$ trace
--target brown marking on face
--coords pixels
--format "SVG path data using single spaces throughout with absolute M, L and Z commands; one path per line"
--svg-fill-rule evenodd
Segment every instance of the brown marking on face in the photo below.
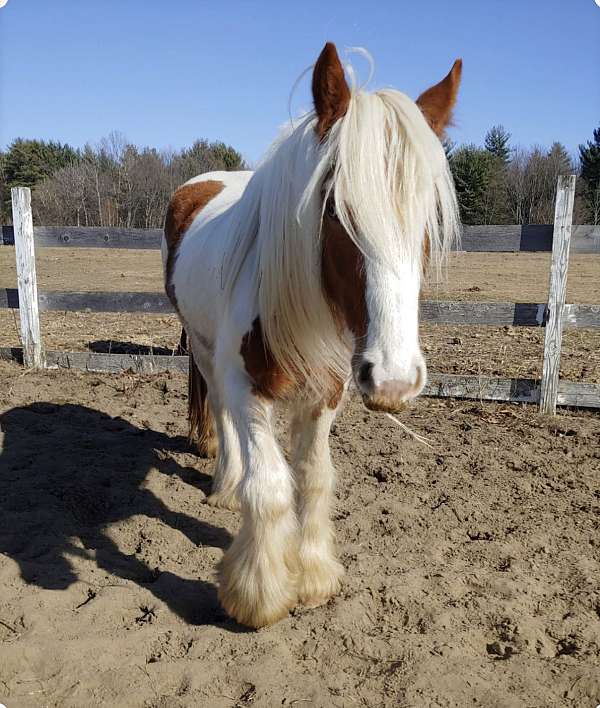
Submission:
M 214 180 L 208 180 L 181 186 L 173 195 L 169 204 L 166 216 L 164 231 L 168 249 L 165 280 L 165 290 L 174 307 L 177 308 L 174 286 L 171 282 L 179 245 L 185 233 L 198 213 L 216 196 L 223 190 L 224 186 L 223 182 Z
M 253 393 L 271 400 L 283 398 L 294 388 L 295 383 L 290 376 L 284 373 L 264 340 L 260 319 L 258 316 L 253 322 L 251 330 L 243 336 L 240 353 L 244 361 L 245 368 L 253 382 Z
M 351 94 L 344 75 L 344 71 L 334 44 L 329 42 L 324 46 L 314 68 L 312 82 L 312 90 L 315 108 L 318 120 L 316 130 L 319 140 L 322 140 L 338 119 L 345 115 L 348 108 Z
M 431 87 L 419 96 L 416 102 L 433 130 L 439 137 L 443 136 L 446 127 L 450 123 L 460 84 L 462 69 L 462 59 L 457 59 L 447 76 L 439 83 Z
M 329 303 L 335 318 L 346 326 L 354 335 L 358 344 L 365 339 L 368 328 L 368 312 L 366 302 L 366 277 L 364 265 L 364 256 L 338 220 L 326 210 L 322 225 L 322 254 L 321 271 L 324 294 Z

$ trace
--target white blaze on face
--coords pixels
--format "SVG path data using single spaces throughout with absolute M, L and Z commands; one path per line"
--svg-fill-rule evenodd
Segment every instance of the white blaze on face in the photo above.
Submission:
M 420 263 L 410 262 L 403 263 L 393 271 L 383 264 L 367 260 L 365 264 L 367 286 L 366 299 L 369 319 L 366 345 L 360 358 L 363 368 L 362 378 L 359 371 L 359 386 L 366 395 L 383 396 L 389 400 L 403 401 L 411 399 L 420 393 L 425 383 L 426 375 L 425 363 L 419 346 L 418 315 L 421 270 Z

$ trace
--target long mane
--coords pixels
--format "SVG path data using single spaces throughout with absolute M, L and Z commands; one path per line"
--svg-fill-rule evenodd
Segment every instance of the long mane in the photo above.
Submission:
M 323 294 L 321 274 L 321 227 L 324 198 L 332 191 L 340 221 L 365 258 L 380 260 L 393 270 L 409 259 L 415 268 L 421 268 L 424 234 L 428 234 L 433 267 L 438 270 L 459 231 L 456 197 L 444 150 L 415 103 L 403 93 L 389 89 L 372 93 L 354 89 L 346 113 L 319 144 L 315 131 L 316 117 L 310 112 L 293 129 L 289 128 L 273 143 L 235 208 L 233 248 L 223 264 L 227 297 L 234 298 L 236 281 L 244 265 L 251 257 L 259 315 L 266 344 L 283 370 L 295 377 L 300 376 L 319 395 L 326 393 L 333 375 L 347 377 L 350 344 L 342 337 Z

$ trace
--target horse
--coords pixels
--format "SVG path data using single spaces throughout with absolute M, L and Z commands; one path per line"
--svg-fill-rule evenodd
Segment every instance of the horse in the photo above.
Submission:
M 456 197 L 441 138 L 451 118 L 460 82 L 462 62 L 457 59 L 447 76 L 414 100 L 393 88 L 371 92 L 356 85 L 350 66 L 347 77 L 334 44 L 326 43 L 311 73 L 314 109 L 283 130 L 255 171 L 213 172 L 194 177 L 174 193 L 167 211 L 162 249 L 166 292 L 179 316 L 189 348 L 189 423 L 201 454 L 216 455 L 209 505 L 242 511 L 242 526 L 218 567 L 218 597 L 225 611 L 240 624 L 258 629 L 282 619 L 299 603 L 311 608 L 325 603 L 339 591 L 343 568 L 336 556 L 330 511 L 334 489 L 334 472 L 327 440 L 352 378 L 368 409 L 397 412 L 420 393 L 426 381 L 426 365 L 418 343 L 419 296 L 425 267 L 440 264 L 458 233 Z M 290 412 L 290 453 L 288 462 L 274 432 L 274 406 Z

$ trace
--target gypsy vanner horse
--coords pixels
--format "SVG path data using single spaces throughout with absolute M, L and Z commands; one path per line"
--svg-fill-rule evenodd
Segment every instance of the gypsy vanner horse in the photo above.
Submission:
M 166 292 L 179 315 L 190 350 L 189 418 L 202 453 L 217 454 L 210 505 L 242 510 L 242 527 L 219 567 L 219 598 L 225 610 L 240 623 L 257 628 L 282 619 L 298 602 L 310 607 L 322 604 L 338 591 L 343 570 L 335 556 L 330 510 L 335 481 L 327 437 L 351 377 L 369 409 L 395 412 L 421 392 L 427 377 L 418 337 L 418 303 L 424 268 L 440 263 L 458 231 L 455 191 L 440 138 L 451 117 L 460 81 L 461 61 L 457 59 L 448 75 L 414 101 L 392 88 L 371 93 L 348 83 L 334 44 L 327 43 L 314 66 L 312 81 L 314 110 L 281 133 L 256 171 L 214 172 L 194 177 L 173 194 L 166 218 L 163 254 Z M 274 434 L 274 403 L 283 402 L 291 412 L 289 464 Z

